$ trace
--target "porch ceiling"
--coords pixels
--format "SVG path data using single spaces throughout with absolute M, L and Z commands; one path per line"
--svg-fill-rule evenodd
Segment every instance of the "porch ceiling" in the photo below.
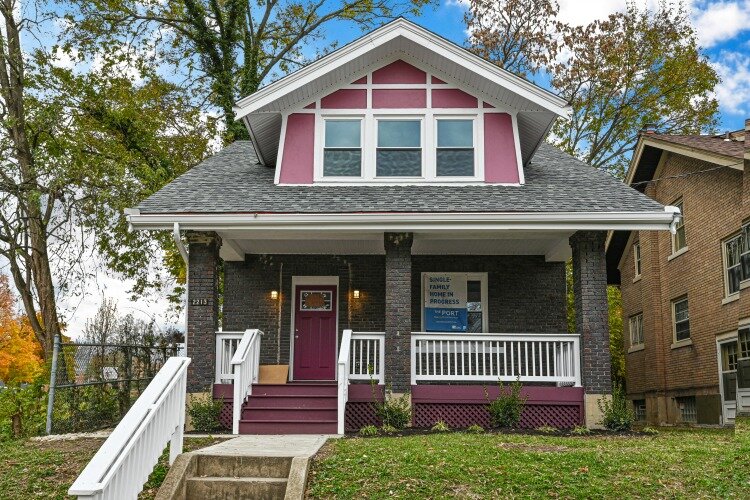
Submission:
M 415 232 L 412 250 L 412 255 L 543 255 L 549 261 L 564 261 L 570 258 L 571 252 L 568 241 L 572 231 L 504 231 L 482 232 L 444 232 Z M 231 261 L 244 260 L 245 254 L 273 254 L 380 255 L 385 254 L 383 232 L 357 233 L 315 233 L 314 239 L 308 231 L 263 232 L 226 231 L 218 233 L 222 239 L 221 258 Z

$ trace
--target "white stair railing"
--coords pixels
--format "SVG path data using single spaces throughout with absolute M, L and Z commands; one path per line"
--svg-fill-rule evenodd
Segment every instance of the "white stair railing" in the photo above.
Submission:
M 239 434 L 239 427 L 242 411 L 242 407 L 248 397 L 252 392 L 252 385 L 258 381 L 260 361 L 260 340 L 263 333 L 257 329 L 247 329 L 243 335 L 237 347 L 231 362 L 233 370 L 233 434 Z
M 580 335 L 568 334 L 472 334 L 426 333 L 412 333 L 411 342 L 411 382 L 414 386 L 420 381 L 495 381 L 548 382 L 563 385 L 581 386 L 580 359 Z
M 237 349 L 244 332 L 216 332 L 216 346 L 215 351 L 216 355 L 215 372 L 215 383 L 220 384 L 227 384 L 232 382 L 234 377 L 231 361 Z
M 337 417 L 337 433 L 341 435 L 345 434 L 345 416 L 346 404 L 348 400 L 348 392 L 350 365 L 350 351 L 352 339 L 352 330 L 348 329 L 343 331 L 342 339 L 337 364 L 338 408 Z
M 375 380 L 380 384 L 385 384 L 385 379 L 384 373 L 385 367 L 384 361 L 385 345 L 385 332 L 352 332 L 351 342 L 350 357 L 349 380 Z
M 181 357 L 171 357 L 166 362 L 68 490 L 68 494 L 86 499 L 107 499 L 124 500 L 135 499 L 148 478 L 168 442 L 170 446 L 169 464 L 173 463 L 176 457 L 182 452 L 187 370 L 191 358 Z

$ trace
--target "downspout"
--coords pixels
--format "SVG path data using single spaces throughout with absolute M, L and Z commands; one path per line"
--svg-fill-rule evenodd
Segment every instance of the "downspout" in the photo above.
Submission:
M 187 337 L 188 333 L 188 294 L 189 286 L 188 282 L 189 278 L 189 262 L 187 250 L 181 238 L 179 223 L 175 222 L 173 228 L 173 238 L 178 250 L 184 261 L 185 265 L 185 288 L 186 290 L 184 307 L 185 309 L 185 356 L 188 356 L 188 341 Z
M 672 222 L 670 224 L 669 229 L 671 234 L 675 236 L 677 229 L 677 224 L 682 220 L 682 216 L 679 208 L 674 206 L 665 206 L 665 212 L 671 212 L 673 216 Z

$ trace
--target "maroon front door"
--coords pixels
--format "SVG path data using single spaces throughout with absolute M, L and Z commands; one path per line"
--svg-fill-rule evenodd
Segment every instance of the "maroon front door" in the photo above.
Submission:
M 295 380 L 334 380 L 337 342 L 337 286 L 297 285 L 295 289 L 295 310 L 294 333 L 293 376 Z

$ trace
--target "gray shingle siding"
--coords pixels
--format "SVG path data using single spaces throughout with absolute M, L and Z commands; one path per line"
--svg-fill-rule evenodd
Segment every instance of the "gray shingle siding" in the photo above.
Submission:
M 341 213 L 364 212 L 626 212 L 659 211 L 663 209 L 661 205 L 612 177 L 581 162 L 551 145 L 543 143 L 528 166 L 524 170 L 526 184 L 519 186 L 481 185 L 341 186 L 279 186 L 274 184 L 274 169 L 259 165 L 251 143 L 247 141 L 237 141 L 195 167 L 141 203 L 137 208 L 143 213 Z

